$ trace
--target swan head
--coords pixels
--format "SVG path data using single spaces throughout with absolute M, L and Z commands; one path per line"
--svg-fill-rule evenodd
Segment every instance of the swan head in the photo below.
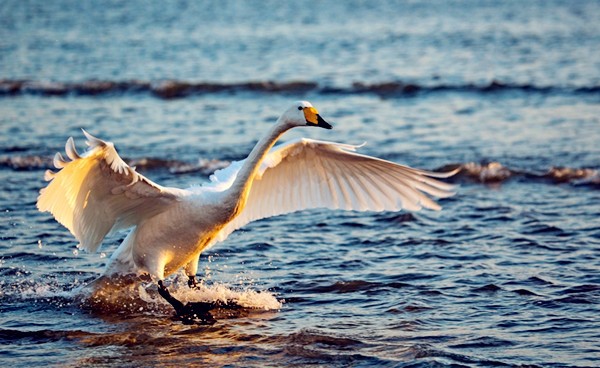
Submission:
M 327 129 L 332 129 L 332 126 L 324 120 L 310 102 L 306 101 L 297 101 L 286 110 L 279 119 L 279 123 L 288 125 L 292 127 L 301 126 L 306 126 L 319 127 Z

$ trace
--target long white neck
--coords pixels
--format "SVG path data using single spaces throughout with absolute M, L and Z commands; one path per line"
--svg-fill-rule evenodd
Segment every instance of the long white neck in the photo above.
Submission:
M 279 120 L 277 122 L 259 142 L 254 147 L 245 161 L 232 185 L 225 193 L 225 203 L 233 209 L 232 217 L 235 217 L 244 207 L 255 176 L 263 160 L 280 136 L 293 126 L 284 124 Z

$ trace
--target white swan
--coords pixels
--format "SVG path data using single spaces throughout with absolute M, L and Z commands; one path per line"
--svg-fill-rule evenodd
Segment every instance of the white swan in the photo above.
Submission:
M 160 293 L 182 314 L 182 304 L 170 296 L 162 281 L 183 266 L 193 287 L 200 253 L 216 242 L 224 240 L 231 232 L 252 221 L 304 209 L 321 207 L 333 209 L 382 211 L 417 210 L 423 207 L 439 211 L 439 206 L 423 193 L 443 198 L 453 195 L 453 186 L 431 178 L 445 178 L 455 174 L 422 171 L 372 157 L 354 153 L 356 146 L 305 139 L 297 140 L 272 149 L 273 145 L 284 132 L 297 126 L 312 126 L 331 129 L 309 102 L 301 101 L 288 108 L 245 159 L 215 173 L 208 184 L 185 190 L 161 186 L 142 176 L 120 158 L 112 143 L 100 140 L 84 131 L 90 149 L 82 155 L 77 154 L 72 137 L 67 140 L 66 152 L 71 161 L 67 162 L 58 152 L 54 159 L 54 165 L 61 170 L 57 174 L 47 170 L 45 178 L 51 182 L 41 191 L 36 205 L 40 211 L 48 211 L 76 237 L 83 249 L 94 252 L 109 232 L 121 229 L 132 228 L 107 265 L 105 275 L 148 274 L 158 281 Z

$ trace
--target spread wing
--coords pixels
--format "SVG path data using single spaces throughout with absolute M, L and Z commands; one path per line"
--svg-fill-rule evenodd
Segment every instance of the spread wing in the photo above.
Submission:
M 426 194 L 441 198 L 452 196 L 455 186 L 432 178 L 444 178 L 454 175 L 456 171 L 444 173 L 432 172 L 415 169 L 388 161 L 355 153 L 357 146 L 305 139 L 301 139 L 272 149 L 264 160 L 251 188 L 246 205 L 239 215 L 220 232 L 215 241 L 222 241 L 232 232 L 248 223 L 259 219 L 311 208 L 322 208 L 364 211 L 398 211 L 402 209 L 417 211 L 423 207 L 434 210 L 442 209 L 439 205 L 429 198 Z M 214 174 L 213 181 L 231 182 L 242 164 L 238 162 Z
M 100 140 L 83 131 L 87 139 L 87 143 L 90 147 L 81 157 L 77 152 L 72 138 L 67 139 L 66 152 L 71 161 L 65 161 L 59 152 L 54 156 L 54 165 L 61 170 L 55 174 L 48 169 L 44 178 L 50 181 L 47 187 L 41 190 L 37 203 L 38 209 L 43 212 L 47 211 L 52 213 L 58 222 L 67 227 L 80 242 L 82 248 L 88 251 L 95 251 L 109 231 L 136 226 L 142 219 L 151 217 L 160 212 L 177 199 L 181 191 L 174 188 L 166 188 L 154 183 L 138 173 L 121 159 L 112 143 Z

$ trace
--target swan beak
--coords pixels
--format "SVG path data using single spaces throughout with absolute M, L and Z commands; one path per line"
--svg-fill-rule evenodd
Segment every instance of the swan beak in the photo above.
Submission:
M 307 124 L 307 125 L 311 126 L 315 126 L 327 129 L 332 129 L 332 126 L 323 119 L 321 117 L 318 113 L 316 109 L 313 107 L 307 107 L 303 109 L 303 110 Z

